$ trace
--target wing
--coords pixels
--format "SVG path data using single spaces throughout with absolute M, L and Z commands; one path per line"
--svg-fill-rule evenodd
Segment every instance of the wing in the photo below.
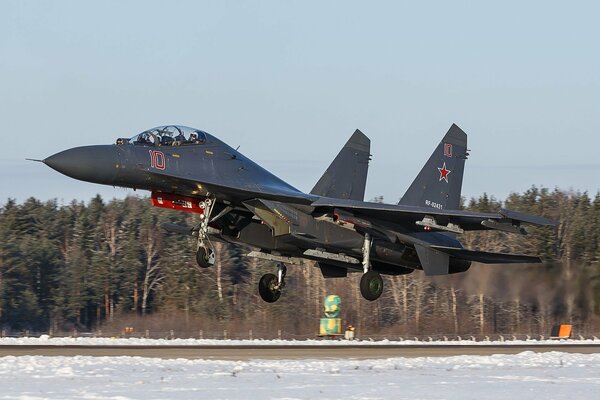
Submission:
M 409 227 L 423 227 L 417 230 L 445 231 L 460 233 L 464 231 L 481 230 L 498 230 L 512 233 L 527 234 L 520 224 L 528 224 L 544 226 L 556 226 L 556 222 L 546 218 L 525 214 L 503 209 L 496 213 L 482 213 L 458 210 L 447 210 L 436 208 L 438 204 L 430 203 L 431 208 L 386 204 L 327 198 L 320 198 L 312 203 L 312 207 L 348 213 L 352 216 L 380 221 L 386 224 L 397 224 Z

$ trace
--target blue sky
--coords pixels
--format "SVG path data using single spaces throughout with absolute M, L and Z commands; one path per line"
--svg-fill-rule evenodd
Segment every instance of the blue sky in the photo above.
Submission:
M 97 192 L 106 197 L 121 197 L 131 192 L 71 180 L 40 164 L 25 161 L 25 157 L 42 158 L 73 146 L 107 143 L 158 125 L 178 123 L 203 129 L 215 135 L 300 189 L 309 191 L 349 136 L 358 127 L 372 139 L 372 157 L 366 198 L 383 195 L 388 202 L 397 202 L 452 122 L 467 132 L 472 153 L 466 169 L 462 193 L 470 197 L 486 192 L 502 198 L 512 191 L 521 192 L 534 184 L 596 193 L 600 188 L 598 152 L 600 145 L 600 54 L 598 50 L 600 6 L 595 2 L 363 2 L 259 1 L 255 2 L 199 1 L 98 1 L 0 1 L 0 119 L 4 150 L 0 159 L 0 203 L 11 197 L 22 200 L 28 197 L 87 200 Z

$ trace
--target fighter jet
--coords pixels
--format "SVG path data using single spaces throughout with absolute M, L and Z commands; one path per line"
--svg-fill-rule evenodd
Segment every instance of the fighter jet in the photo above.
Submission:
M 200 223 L 193 227 L 166 225 L 168 231 L 197 236 L 196 259 L 199 267 L 209 267 L 215 263 L 214 240 L 250 247 L 248 256 L 276 262 L 277 270 L 261 277 L 257 287 L 263 300 L 270 303 L 278 300 L 285 285 L 286 264 L 298 264 L 303 260 L 313 260 L 326 278 L 346 277 L 349 272 L 361 272 L 360 291 L 365 300 L 373 301 L 381 296 L 384 287 L 382 275 L 406 275 L 418 269 L 431 276 L 461 273 L 468 270 L 473 262 L 497 264 L 512 263 L 540 263 L 541 259 L 535 256 L 495 253 L 465 249 L 457 237 L 465 231 L 494 230 L 523 235 L 527 233 L 523 225 L 555 225 L 551 220 L 504 209 L 494 214 L 459 210 L 464 167 L 468 157 L 467 136 L 458 126 L 452 125 L 398 204 L 384 204 L 364 201 L 370 155 L 370 140 L 357 129 L 309 194 L 305 193 L 278 178 L 214 136 L 202 130 L 169 124 L 148 130 L 129 138 L 118 138 L 115 144 L 78 147 L 63 151 L 42 160 L 48 166 L 72 178 L 95 183 L 150 191 L 153 206 L 199 214 Z

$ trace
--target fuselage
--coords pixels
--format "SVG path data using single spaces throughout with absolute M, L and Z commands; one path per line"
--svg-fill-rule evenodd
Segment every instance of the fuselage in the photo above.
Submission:
M 180 133 L 185 133 L 178 142 L 172 134 L 166 142 L 148 132 L 144 140 L 142 134 L 130 139 L 118 139 L 117 144 L 79 147 L 63 151 L 43 160 L 47 165 L 66 175 L 83 181 L 201 199 L 211 196 L 216 200 L 215 213 L 225 212 L 222 217 L 211 224 L 219 231 L 218 238 L 233 243 L 247 245 L 272 253 L 318 260 L 304 253 L 308 250 L 317 250 L 335 254 L 343 254 L 360 259 L 363 249 L 365 230 L 332 213 L 310 205 L 320 197 L 304 193 L 280 179 L 215 137 L 205 132 L 189 128 L 177 127 Z M 377 239 L 373 241 L 371 258 L 375 267 L 386 273 L 407 273 L 421 266 L 414 247 L 396 240 Z M 415 232 L 398 225 L 382 223 L 388 229 L 436 245 L 454 247 L 462 247 L 454 235 L 436 232 Z M 456 260 L 453 268 L 458 271 L 468 269 L 468 262 Z M 190 131 L 201 139 L 188 140 Z M 361 269 L 360 265 L 344 265 L 349 268 Z

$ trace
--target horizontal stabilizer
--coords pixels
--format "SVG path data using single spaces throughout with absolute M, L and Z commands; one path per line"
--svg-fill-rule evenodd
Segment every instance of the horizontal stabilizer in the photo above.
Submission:
M 488 252 L 471 250 L 460 248 L 437 246 L 432 246 L 432 248 L 456 258 L 464 260 L 478 262 L 488 264 L 505 264 L 520 263 L 518 264 L 538 263 L 542 262 L 540 258 L 535 256 Z
M 438 275 L 447 275 L 449 272 L 449 255 L 445 252 L 440 251 L 434 248 L 415 243 L 414 245 L 418 255 L 420 263 L 424 271 L 427 276 Z

